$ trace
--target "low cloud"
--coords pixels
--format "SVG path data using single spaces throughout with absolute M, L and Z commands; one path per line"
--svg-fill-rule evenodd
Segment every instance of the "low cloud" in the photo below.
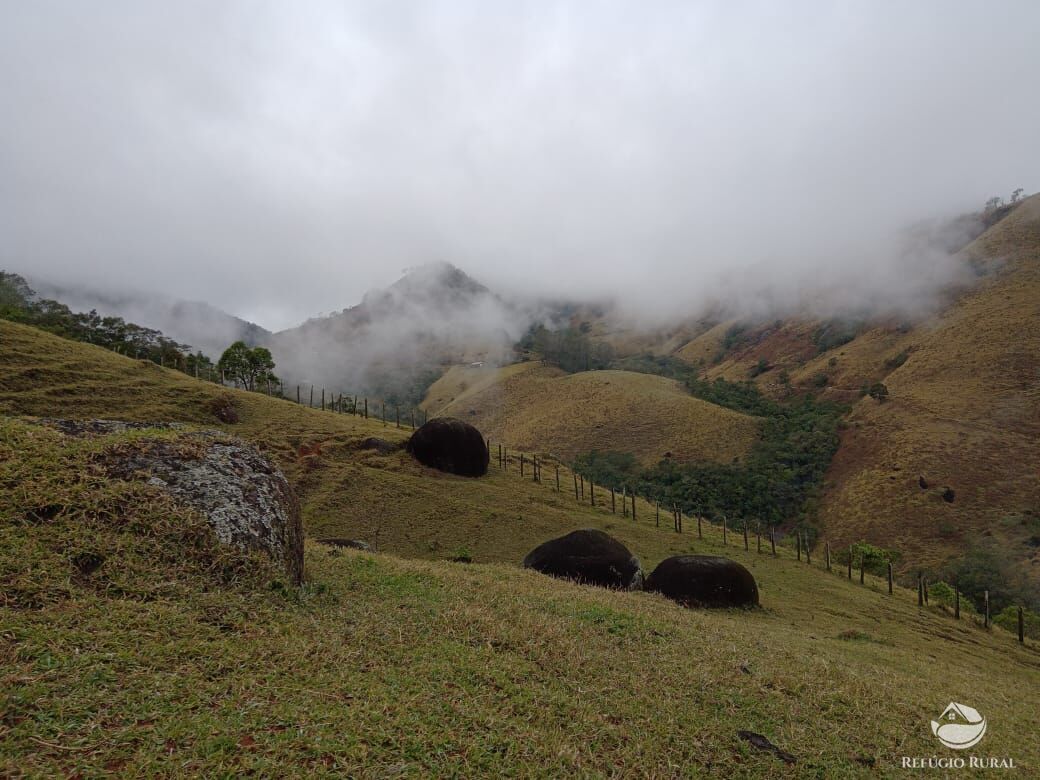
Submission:
M 959 268 L 931 250 L 908 255 L 902 231 L 919 220 L 955 215 L 1016 187 L 1040 189 L 1040 103 L 1032 99 L 1040 66 L 1040 5 L 942 3 L 825 5 L 757 3 L 523 3 L 506 7 L 467 2 L 419 4 L 104 3 L 9 3 L 0 13 L 0 84 L 7 108 L 0 138 L 0 267 L 67 285 L 160 290 L 174 299 L 204 300 L 274 330 L 354 304 L 370 289 L 388 286 L 408 267 L 446 259 L 495 289 L 519 295 L 619 299 L 633 311 L 663 317 L 687 315 L 717 305 L 749 311 L 811 305 L 929 307 L 936 289 L 956 279 Z

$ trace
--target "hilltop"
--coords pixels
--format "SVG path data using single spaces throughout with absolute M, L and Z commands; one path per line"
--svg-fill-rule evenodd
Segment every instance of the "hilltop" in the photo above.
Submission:
M 513 449 L 554 454 L 569 461 L 587 452 L 620 450 L 633 453 L 646 466 L 667 457 L 682 461 L 713 461 L 727 463 L 745 456 L 758 435 L 757 419 L 690 396 L 677 381 L 647 374 L 615 370 L 568 373 L 530 361 L 499 369 L 482 367 L 454 367 L 430 387 L 423 407 L 432 415 L 454 416 L 470 421 L 495 440 L 509 443 Z
M 1024 771 L 1040 764 L 1036 745 L 1019 737 L 1040 727 L 1032 702 L 1013 693 L 1040 684 L 1036 649 L 933 609 L 920 609 L 902 588 L 890 597 L 872 576 L 864 587 L 795 560 L 788 547 L 777 558 L 744 549 L 734 533 L 724 552 L 752 569 L 761 587 L 763 609 L 754 612 L 685 610 L 649 593 L 615 593 L 553 580 L 516 567 L 531 544 L 575 527 L 600 526 L 625 541 L 649 567 L 675 551 L 722 552 L 719 528 L 676 534 L 643 503 L 636 523 L 585 504 L 507 469 L 474 481 L 430 472 L 400 452 L 382 455 L 356 448 L 365 435 L 401 440 L 408 432 L 371 420 L 300 407 L 284 400 L 221 388 L 172 371 L 14 324 L 0 325 L 0 463 L 0 583 L 17 599 L 4 605 L 4 729 L 0 733 L 2 770 L 33 774 L 120 773 L 237 773 L 458 774 L 559 773 L 683 775 L 723 773 L 728 777 L 894 774 L 901 755 L 931 755 L 936 750 L 927 724 L 951 700 L 967 701 L 993 720 L 985 752 L 1012 756 Z M 215 568 L 213 541 L 196 543 L 189 558 L 174 554 L 183 537 L 168 508 L 148 491 L 90 475 L 91 455 L 128 444 L 129 433 L 71 444 L 10 414 L 169 420 L 226 431 L 256 444 L 282 467 L 299 493 L 308 535 L 366 535 L 379 553 L 342 552 L 308 542 L 305 586 L 289 589 L 260 560 Z M 98 548 L 108 555 L 98 575 L 69 577 L 69 554 Z M 798 759 L 792 767 L 740 740 L 737 730 L 759 731 Z M 236 425 L 218 423 L 209 404 L 227 393 L 241 416 Z M 475 564 L 445 562 L 464 544 Z M 24 522 L 34 507 L 48 507 L 41 525 Z M 96 510 L 115 505 L 128 524 Z
M 328 316 L 311 319 L 300 326 L 273 334 L 265 343 L 271 349 L 286 385 L 300 384 L 324 386 L 334 391 L 385 398 L 396 405 L 417 405 L 426 387 L 452 363 L 486 360 L 501 361 L 511 358 L 514 336 L 522 331 L 525 315 L 460 270 L 446 263 L 437 263 L 411 270 L 387 289 L 369 291 L 359 304 Z
M 1040 195 L 979 215 L 967 215 L 924 237 L 932 249 L 955 252 L 959 281 L 938 292 L 925 314 L 916 317 L 855 313 L 823 319 L 809 313 L 764 321 L 744 320 L 720 312 L 656 329 L 641 329 L 607 305 L 559 306 L 557 325 L 611 350 L 615 364 L 657 370 L 662 361 L 680 361 L 706 381 L 750 382 L 767 398 L 786 400 L 808 394 L 850 407 L 842 422 L 840 444 L 813 508 L 818 540 L 841 548 L 861 539 L 898 553 L 903 572 L 925 569 L 953 576 L 1010 583 L 1036 601 L 1040 579 L 1040 481 L 1034 464 L 1040 463 L 1040 397 L 1036 379 L 1040 372 Z M 530 449 L 572 457 L 595 448 L 633 452 L 645 466 L 668 451 L 678 451 L 685 430 L 690 457 L 724 459 L 744 452 L 750 428 L 723 414 L 697 416 L 696 400 L 662 378 L 597 371 L 563 375 L 524 364 L 499 369 L 454 367 L 428 392 L 424 408 L 477 420 L 496 436 Z M 879 382 L 889 392 L 883 404 L 866 392 Z M 661 401 L 674 388 L 675 407 Z M 970 567 L 958 561 L 967 553 Z

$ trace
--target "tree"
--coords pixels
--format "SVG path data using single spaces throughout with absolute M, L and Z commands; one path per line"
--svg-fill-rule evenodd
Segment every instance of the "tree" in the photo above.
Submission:
M 23 310 L 29 307 L 36 294 L 29 286 L 24 278 L 17 274 L 0 271 L 0 309 L 13 310 Z
M 888 399 L 889 393 L 887 386 L 880 382 L 876 382 L 869 387 L 868 391 L 868 395 L 876 400 L 880 403 L 884 403 Z
M 273 371 L 275 365 L 270 351 L 263 347 L 249 348 L 243 341 L 237 341 L 224 351 L 218 363 L 218 368 L 223 372 L 225 376 L 239 382 L 248 390 L 253 390 L 257 389 L 258 384 L 267 380 L 276 380 Z

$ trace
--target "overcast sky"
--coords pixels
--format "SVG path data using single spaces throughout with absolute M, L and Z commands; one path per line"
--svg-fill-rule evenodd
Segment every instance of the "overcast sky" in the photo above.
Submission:
M 912 279 L 890 241 L 894 229 L 910 221 L 978 206 L 989 196 L 1040 189 L 1040 3 L 1034 2 L 601 2 L 143 2 L 33 2 L 0 6 L 0 267 L 67 282 L 158 290 L 175 297 L 206 301 L 274 329 L 357 302 L 370 287 L 388 285 L 407 267 L 448 259 L 495 288 L 564 294 L 620 294 L 635 304 L 679 310 L 715 297 L 782 298 L 820 285 L 875 297 L 932 283 L 927 271 Z

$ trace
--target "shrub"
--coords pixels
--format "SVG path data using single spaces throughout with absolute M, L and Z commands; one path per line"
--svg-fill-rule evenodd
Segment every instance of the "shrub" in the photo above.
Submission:
M 884 403 L 889 398 L 889 392 L 887 386 L 880 382 L 876 382 L 869 387 L 868 391 L 868 395 L 876 400 L 880 403 Z
M 1008 606 L 993 617 L 993 623 L 1017 635 L 1018 627 L 1018 615 L 1016 606 Z M 1025 636 L 1035 639 L 1040 639 L 1040 615 L 1028 609 L 1024 609 L 1023 618 Z
M 753 378 L 762 374 L 769 370 L 769 366 L 768 361 L 764 358 L 760 358 L 750 372 L 750 376 Z
M 887 576 L 888 562 L 895 564 L 899 559 L 900 553 L 861 541 L 851 545 L 853 566 L 858 568 L 862 559 L 865 571 L 869 572 L 878 576 Z M 847 565 L 849 560 L 849 549 L 845 548 L 836 552 L 834 558 L 840 565 Z
M 903 365 L 909 357 L 908 351 L 904 350 L 896 355 L 884 361 L 884 368 L 888 370 L 893 370 Z

